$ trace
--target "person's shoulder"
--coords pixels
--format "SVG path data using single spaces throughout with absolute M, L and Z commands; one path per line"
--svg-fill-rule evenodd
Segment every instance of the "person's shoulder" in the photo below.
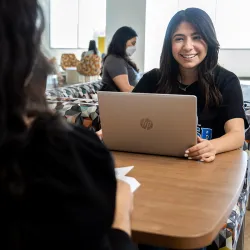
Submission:
M 224 89 L 226 87 L 231 84 L 239 84 L 239 80 L 237 76 L 232 72 L 228 70 L 223 67 L 218 65 L 215 69 L 214 71 L 214 75 L 216 84 L 220 89 Z
M 125 61 L 125 59 L 121 57 L 116 55 L 111 54 L 107 56 L 105 61 L 109 62 L 112 61 Z
M 237 78 L 236 74 L 230 71 L 219 65 L 217 65 L 214 71 L 217 76 L 225 78 L 233 78 L 231 77 Z
M 46 147 L 47 154 L 51 154 L 51 157 L 65 159 L 65 161 L 72 160 L 78 160 L 75 158 L 79 157 L 83 161 L 91 161 L 87 159 L 89 159 L 93 162 L 101 158 L 109 160 L 111 156 L 109 151 L 94 132 L 86 128 L 77 126 L 70 124 L 65 121 L 60 117 L 56 116 L 52 116 L 48 119 L 43 119 L 39 118 L 35 122 L 31 132 L 32 141 L 34 146 L 38 148 L 42 145 Z M 55 152 L 54 156 L 51 152 Z M 39 150 L 43 150 L 42 148 Z
M 155 68 L 143 74 L 143 75 L 139 82 L 134 89 L 133 92 L 144 93 L 155 93 L 157 89 L 157 85 L 160 79 L 160 70 L 156 68 Z
M 81 154 L 81 156 L 85 155 L 84 157 L 80 157 L 84 160 L 88 158 L 89 160 L 87 161 L 95 162 L 99 162 L 99 164 L 113 164 L 113 160 L 110 152 L 105 145 L 99 138 L 94 131 L 92 131 L 84 127 L 76 126 L 77 125 L 72 125 L 69 134 L 68 142 L 73 144 L 72 145 L 74 146 L 73 151 L 75 150 L 77 153 Z
M 37 178 L 43 180 L 44 185 L 49 186 L 54 190 L 58 190 L 58 192 L 65 192 L 62 190 L 69 190 L 70 187 L 80 189 L 85 186 L 85 190 L 99 187 L 102 191 L 102 195 L 107 196 L 112 200 L 111 195 L 115 195 L 115 183 L 114 163 L 113 158 L 110 152 L 95 133 L 85 128 L 69 124 L 60 117 L 52 117 L 48 119 L 38 119 L 32 126 L 27 143 L 26 151 L 24 151 L 25 159 L 29 159 L 32 155 L 32 160 L 25 160 L 24 166 L 30 170 L 28 171 Z M 109 185 L 103 182 L 104 179 L 109 180 Z M 60 185 L 54 180 L 60 180 Z M 32 168 L 33 164 L 36 164 L 36 168 Z M 107 190 L 111 188 L 114 190 Z M 33 162 L 31 165 L 29 162 Z
M 112 69 L 118 65 L 122 65 L 126 66 L 127 65 L 125 59 L 122 58 L 122 57 L 111 54 L 107 56 L 105 60 L 104 65 L 105 66 L 111 67 L 111 69 Z
M 113 160 L 108 150 L 95 133 L 83 127 L 80 127 L 69 124 L 60 117 L 55 115 L 48 115 L 46 119 L 41 117 L 35 120 L 30 129 L 29 139 L 26 143 L 26 150 L 23 150 L 22 167 L 27 175 L 28 187 L 30 191 L 28 199 L 36 200 L 37 196 L 42 205 L 45 202 L 49 202 L 53 208 L 48 215 L 48 221 L 56 221 L 59 217 L 63 221 L 62 225 L 70 219 L 70 223 L 76 225 L 71 231 L 70 238 L 77 240 L 81 240 L 80 232 L 90 238 L 97 223 L 101 223 L 102 227 L 95 236 L 96 241 L 112 223 L 115 202 L 116 182 Z M 57 229 L 56 236 L 63 237 L 68 230 L 63 227 Z M 65 217 L 61 218 L 61 214 L 57 208 L 64 210 Z M 43 193 L 42 197 L 39 197 L 39 192 Z M 48 235 L 45 231 L 45 235 Z
M 156 79 L 157 83 L 159 81 L 160 77 L 160 70 L 157 68 L 155 68 L 143 74 L 143 77 L 146 78 L 150 78 L 151 80 Z

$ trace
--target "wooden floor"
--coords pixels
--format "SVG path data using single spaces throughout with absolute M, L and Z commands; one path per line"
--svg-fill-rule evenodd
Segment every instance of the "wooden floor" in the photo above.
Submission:
M 250 250 L 250 211 L 247 211 L 246 214 L 246 222 L 245 235 L 244 250 Z

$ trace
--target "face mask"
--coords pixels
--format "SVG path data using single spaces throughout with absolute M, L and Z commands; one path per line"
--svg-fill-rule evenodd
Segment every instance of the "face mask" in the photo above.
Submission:
M 132 56 L 136 50 L 136 46 L 130 46 L 126 48 L 126 53 L 128 56 Z

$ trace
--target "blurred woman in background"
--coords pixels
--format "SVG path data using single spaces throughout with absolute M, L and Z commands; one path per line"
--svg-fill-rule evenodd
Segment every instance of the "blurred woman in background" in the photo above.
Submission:
M 129 58 L 134 54 L 136 50 L 137 34 L 132 28 L 124 26 L 120 28 L 116 31 L 108 48 L 108 52 L 103 61 L 102 80 L 103 86 L 101 90 L 104 91 L 112 91 L 131 92 L 139 80 L 139 71 L 135 63 Z

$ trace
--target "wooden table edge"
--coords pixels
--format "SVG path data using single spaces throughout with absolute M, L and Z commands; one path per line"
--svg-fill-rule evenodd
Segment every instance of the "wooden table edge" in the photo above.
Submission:
M 202 234 L 198 235 L 194 235 L 191 237 L 169 236 L 158 234 L 154 234 L 146 232 L 137 231 L 132 229 L 132 237 L 133 241 L 139 244 L 147 244 L 152 245 L 152 242 L 154 242 L 154 246 L 159 247 L 164 247 L 168 246 L 168 248 L 181 249 L 196 249 L 205 247 L 210 245 L 215 238 L 223 227 L 227 220 L 233 208 L 237 202 L 242 189 L 244 182 L 244 178 L 242 184 L 232 202 L 228 208 L 228 210 L 225 215 L 217 224 L 214 228 L 208 229 L 208 231 Z
M 154 242 L 154 246 L 162 247 L 166 247 L 167 244 L 168 248 L 181 249 L 195 249 L 205 247 L 211 244 L 225 224 L 232 210 L 237 202 L 242 190 L 244 183 L 245 178 L 243 176 L 241 184 L 226 211 L 224 216 L 218 221 L 217 225 L 213 228 L 208 229 L 208 231 L 199 235 L 195 235 L 191 237 L 170 236 L 166 236 L 159 234 L 154 234 L 146 232 L 138 231 L 132 229 L 132 237 L 135 242 L 139 244 L 148 244 L 152 245 L 152 242 Z M 247 169 L 247 153 L 243 151 L 245 159 L 245 173 Z M 113 153 L 117 152 L 121 153 L 122 152 L 116 151 L 111 152 Z M 124 152 L 127 153 L 129 152 Z

